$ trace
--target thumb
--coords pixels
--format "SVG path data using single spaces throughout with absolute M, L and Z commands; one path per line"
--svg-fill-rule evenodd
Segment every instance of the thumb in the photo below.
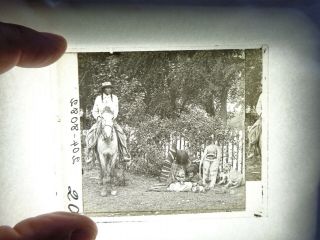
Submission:
M 12 228 L 5 226 L 0 227 L 0 239 L 7 240 L 71 240 L 91 240 L 95 239 L 97 232 L 97 228 L 95 224 L 92 220 L 87 217 L 77 214 L 68 213 L 64 212 L 56 212 L 54 213 L 46 214 L 31 218 L 26 219 L 20 222 Z

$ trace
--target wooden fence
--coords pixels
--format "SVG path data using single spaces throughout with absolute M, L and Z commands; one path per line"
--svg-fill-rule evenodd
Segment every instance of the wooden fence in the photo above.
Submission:
M 223 170 L 226 164 L 231 164 L 234 169 L 242 173 L 244 172 L 244 146 L 245 142 L 244 135 L 243 131 L 240 131 L 230 136 L 224 141 L 220 142 L 220 146 L 222 151 L 222 160 L 220 163 L 220 170 Z M 193 161 L 200 161 L 205 148 L 206 144 L 201 142 L 197 143 L 197 146 L 192 149 L 197 149 L 196 151 L 192 151 L 190 142 L 182 136 L 176 137 L 171 137 L 169 142 L 164 145 L 164 157 L 167 159 L 171 145 L 172 146 L 175 142 L 178 150 L 186 150 Z

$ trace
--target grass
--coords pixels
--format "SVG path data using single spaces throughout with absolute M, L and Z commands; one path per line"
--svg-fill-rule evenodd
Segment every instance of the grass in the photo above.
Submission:
M 155 178 L 143 175 L 136 175 L 131 173 L 127 173 L 127 178 L 130 179 L 127 186 L 120 186 L 116 188 L 117 192 L 116 196 L 101 197 L 100 192 L 101 186 L 98 185 L 98 169 L 85 169 L 83 175 L 83 204 L 85 214 L 93 216 L 131 216 L 146 215 L 167 214 L 190 213 L 217 212 L 239 211 L 245 209 L 245 185 L 233 190 L 222 191 L 219 185 L 216 190 L 209 191 L 205 193 L 181 192 L 154 192 L 146 191 L 159 181 Z

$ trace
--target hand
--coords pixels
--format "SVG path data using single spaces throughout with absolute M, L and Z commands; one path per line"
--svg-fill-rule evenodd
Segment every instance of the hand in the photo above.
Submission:
M 29 28 L 14 24 L 0 23 L 0 74 L 5 72 L 15 66 L 26 67 L 44 67 L 54 62 L 61 57 L 61 56 L 65 51 L 67 45 L 66 41 L 63 37 L 49 33 L 38 32 Z
M 95 239 L 97 232 L 97 228 L 94 222 L 87 217 L 76 214 L 71 213 L 59 212 L 54 213 L 46 214 L 31 218 L 26 219 L 22 221 L 17 224 L 12 228 L 7 226 L 0 226 L 0 239 L 9 240 L 25 240 L 27 239 L 38 240 L 91 240 Z
M 61 57 L 67 46 L 65 38 L 49 33 L 42 33 L 19 25 L 0 23 L 0 74 L 5 72 L 15 66 L 26 67 L 41 67 L 46 66 L 54 62 Z M 97 232 L 97 228 L 94 222 L 88 218 L 77 214 L 57 212 L 55 213 L 47 214 L 32 218 L 26 219 L 16 225 L 12 228 L 7 226 L 0 226 L 0 239 L 11 240 L 24 240 L 28 239 L 37 240 L 64 240 L 68 239 L 77 240 L 88 240 L 95 239 Z

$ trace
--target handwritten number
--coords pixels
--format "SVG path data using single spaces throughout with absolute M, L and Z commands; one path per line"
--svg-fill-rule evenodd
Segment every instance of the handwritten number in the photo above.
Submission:
M 79 213 L 79 207 L 73 204 L 69 204 L 68 207 L 69 211 L 72 213 Z
M 71 114 L 78 114 L 78 108 L 73 108 L 75 109 L 71 110 Z
M 74 189 L 73 192 L 70 186 L 68 186 L 68 192 L 67 196 L 69 201 L 74 200 L 78 200 L 79 196 L 78 198 L 78 194 Z M 68 203 L 68 208 L 70 212 L 75 213 L 79 213 L 79 207 L 76 205 L 72 203 L 70 203 L 69 205 Z M 69 198 L 71 197 L 72 199 Z
M 71 123 L 73 123 L 73 124 L 77 122 L 78 120 L 78 118 L 76 117 L 72 117 L 71 119 Z
M 79 120 L 78 113 L 79 115 L 79 110 L 78 106 L 79 102 L 77 99 L 71 98 L 70 103 L 71 108 L 70 110 L 70 114 L 72 114 L 70 120 L 71 125 L 70 127 L 71 131 L 79 131 Z M 69 201 L 68 208 L 70 212 L 75 213 L 79 213 L 80 209 L 79 208 L 75 202 L 79 199 L 79 196 L 77 192 L 70 187 L 72 186 L 68 186 L 67 198 Z M 78 155 L 80 151 L 79 142 L 75 140 L 76 138 L 76 134 L 75 132 L 73 141 L 70 145 L 72 150 L 73 155 L 72 156 L 72 163 L 75 164 L 76 162 L 80 162 L 80 156 L 76 156 Z
M 68 193 L 67 197 L 68 195 L 68 200 L 71 201 L 70 198 L 71 195 L 72 199 L 77 200 L 78 200 L 78 195 L 77 191 L 73 190 L 73 192 L 70 186 L 68 186 Z
M 71 107 L 73 107 L 73 106 L 78 104 L 78 100 L 73 98 L 70 100 Z
M 71 146 L 76 147 L 79 143 L 77 141 L 73 140 L 73 144 L 72 142 Z
M 74 154 L 78 153 L 80 149 L 78 148 L 73 148 L 73 152 Z
M 80 161 L 80 157 L 74 156 L 72 156 L 72 160 L 74 165 L 75 163 Z
M 79 128 L 78 124 L 76 124 L 71 127 L 71 131 L 78 131 L 79 129 Z

